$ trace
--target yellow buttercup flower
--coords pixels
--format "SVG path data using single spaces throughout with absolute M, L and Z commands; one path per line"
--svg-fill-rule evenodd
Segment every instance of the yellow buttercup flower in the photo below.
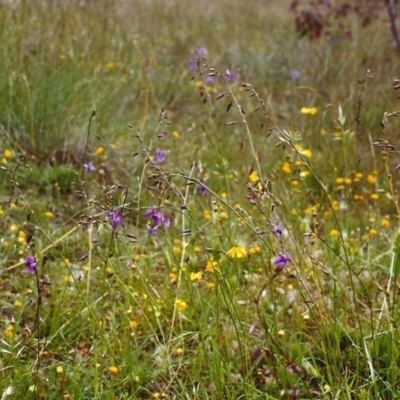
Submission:
M 315 115 L 317 113 L 317 109 L 314 107 L 310 108 L 306 107 L 302 107 L 300 111 L 302 114 L 309 115 Z
M 177 299 L 175 302 L 175 307 L 177 311 L 185 311 L 188 307 L 187 303 L 184 301 L 180 299 Z
M 253 183 L 258 181 L 259 179 L 259 177 L 257 171 L 253 171 L 249 176 L 249 180 Z
M 241 246 L 233 246 L 227 253 L 227 255 L 232 258 L 242 258 L 247 256 L 247 251 Z

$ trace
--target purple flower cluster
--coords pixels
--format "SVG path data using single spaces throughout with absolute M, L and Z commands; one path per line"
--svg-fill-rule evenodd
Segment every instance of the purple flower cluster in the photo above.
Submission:
M 157 210 L 156 206 L 153 205 L 143 216 L 146 218 L 152 218 L 154 225 L 152 226 L 148 226 L 148 232 L 152 235 L 156 235 L 156 231 L 158 227 L 163 225 L 163 226 L 167 228 L 171 226 L 171 221 L 168 217 L 167 219 L 162 212 Z

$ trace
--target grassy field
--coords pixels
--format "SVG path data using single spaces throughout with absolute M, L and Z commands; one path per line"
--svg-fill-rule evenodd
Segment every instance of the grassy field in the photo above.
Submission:
M 0 194 L 0 310 L 0 399 L 400 399 L 398 276 L 400 272 L 398 137 L 400 101 L 392 83 L 399 75 L 399 56 L 394 45 L 384 8 L 376 21 L 366 25 L 359 14 L 331 20 L 330 34 L 315 40 L 299 37 L 288 1 L 212 0 L 74 1 L 0 1 Z

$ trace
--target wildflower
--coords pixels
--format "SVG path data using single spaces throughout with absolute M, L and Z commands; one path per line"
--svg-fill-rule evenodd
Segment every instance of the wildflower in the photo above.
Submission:
M 226 77 L 231 80 L 235 80 L 237 76 L 236 74 L 228 69 L 226 71 Z
M 173 131 L 172 136 L 177 139 L 178 138 L 180 137 L 180 133 L 177 131 Z
M 96 167 L 92 164 L 94 163 L 90 162 L 86 164 L 83 164 L 85 171 L 88 172 L 95 171 L 96 169 Z
M 122 218 L 118 211 L 111 211 L 107 213 L 106 212 L 106 216 L 110 218 L 110 221 L 112 229 L 114 230 L 121 224 L 122 220 Z
M 279 330 L 278 332 L 278 336 L 281 337 L 283 337 L 285 335 L 285 331 L 283 330 Z
M 177 299 L 174 304 L 177 311 L 185 311 L 188 307 L 187 303 L 184 301 L 180 299 Z
M 60 365 L 56 367 L 56 372 L 59 373 L 59 374 L 63 372 L 63 367 Z
M 227 253 L 227 255 L 232 258 L 242 258 L 247 256 L 247 253 L 243 246 L 233 246 Z
M 339 235 L 339 231 L 335 229 L 333 229 L 329 232 L 329 236 L 332 237 L 337 237 Z
M 117 375 L 119 371 L 119 369 L 115 366 L 110 366 L 108 369 L 109 372 L 113 375 Z
M 27 273 L 35 275 L 36 273 L 36 267 L 37 263 L 35 257 L 29 256 L 28 255 L 25 259 L 25 262 L 26 268 L 22 270 L 22 273 Z
M 283 229 L 284 229 L 282 225 L 280 224 L 272 224 L 272 233 L 279 239 L 280 239 L 283 233 Z
M 301 77 L 301 73 L 297 70 L 292 70 L 291 73 L 291 77 L 294 79 L 299 79 Z
M 139 326 L 138 325 L 137 321 L 133 320 L 131 320 L 129 324 L 131 329 L 135 329 Z
M 53 218 L 54 216 L 54 214 L 50 211 L 46 211 L 44 215 L 49 218 Z
M 207 54 L 207 49 L 205 47 L 201 47 L 197 49 L 196 53 L 197 53 L 199 57 L 205 57 Z
M 195 59 L 191 58 L 189 58 L 188 61 L 189 70 L 192 71 L 196 71 L 197 69 L 197 61 Z
M 379 199 L 379 195 L 375 193 L 372 193 L 374 194 L 370 194 L 372 195 L 370 196 L 372 200 L 378 200 Z
M 290 257 L 285 254 L 286 253 L 279 252 L 277 257 L 274 258 L 273 262 L 277 269 L 279 270 L 283 270 L 288 264 L 288 263 L 292 261 Z
M 293 171 L 291 171 L 291 167 L 289 163 L 288 162 L 284 162 L 283 167 L 282 165 L 282 170 L 285 174 L 289 174 Z
M 369 231 L 369 234 L 372 236 L 376 236 L 377 234 L 377 230 L 373 228 L 372 227 Z
M 155 156 L 155 160 L 157 163 L 161 163 L 165 161 L 165 151 L 164 151 L 157 147 Z
M 382 227 L 386 228 L 389 227 L 390 224 L 388 219 L 384 218 L 383 218 L 381 222 Z
M 99 147 L 95 150 L 95 154 L 98 155 L 102 154 L 104 152 L 104 148 L 100 146 L 101 147 Z
M 303 107 L 302 106 L 301 110 L 300 110 L 302 114 L 315 115 L 317 113 L 317 109 L 314 107 L 311 108 Z
M 376 182 L 376 179 L 374 175 L 370 174 L 369 174 L 367 178 L 368 183 L 373 184 Z
M 214 84 L 215 82 L 216 81 L 214 76 L 207 76 L 207 78 L 205 80 L 206 83 L 210 84 Z M 215 88 L 210 88 L 208 89 L 214 91 Z
M 11 158 L 12 156 L 12 152 L 10 150 L 6 149 L 3 154 L 3 156 L 7 159 Z
M 208 191 L 207 187 L 203 185 L 202 181 L 201 181 L 197 189 L 197 192 L 201 194 L 206 195 Z
M 258 181 L 259 179 L 259 177 L 257 171 L 252 171 L 252 172 L 249 176 L 249 180 L 253 183 Z
M 202 278 L 202 272 L 200 271 L 196 273 L 194 272 L 193 271 L 190 275 L 190 280 L 195 283 L 197 283 L 201 282 Z
M 155 207 L 154 205 L 143 215 L 145 218 L 152 217 L 154 223 L 154 227 L 149 227 L 149 233 L 155 235 L 155 229 L 159 227 L 160 225 L 164 225 L 167 228 L 171 226 L 171 219 L 165 217 L 161 211 L 157 211 L 156 205 Z
M 218 265 L 218 263 L 217 261 L 213 261 L 212 257 L 207 263 L 206 268 L 206 272 L 208 272 L 213 273 L 215 269 Z
M 336 180 L 336 184 L 341 185 L 344 183 L 344 179 L 342 177 L 338 177 Z

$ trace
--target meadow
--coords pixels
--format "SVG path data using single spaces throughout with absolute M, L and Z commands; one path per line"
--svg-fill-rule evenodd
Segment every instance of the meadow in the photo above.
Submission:
M 398 119 L 400 104 L 398 97 L 399 59 L 384 6 L 369 20 L 358 11 L 332 17 L 319 38 L 299 35 L 289 1 L 259 0 L 187 0 L 99 1 L 1 0 L 0 5 L 0 230 L 0 399 L 382 399 L 400 399 L 398 276 L 400 272 Z M 312 7 L 305 0 L 300 7 Z

